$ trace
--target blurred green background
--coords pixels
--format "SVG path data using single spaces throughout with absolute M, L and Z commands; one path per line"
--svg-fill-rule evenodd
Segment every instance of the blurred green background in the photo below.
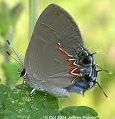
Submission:
M 105 98 L 103 94 L 100 90 L 98 86 L 97 86 L 90 91 L 86 92 L 84 97 L 78 94 L 74 94 L 70 97 L 66 99 L 60 99 L 60 108 L 71 105 L 85 105 L 94 108 L 98 112 L 101 119 L 115 119 L 115 101 L 114 103 L 115 95 L 115 40 L 115 0 L 95 0 L 97 1 L 89 0 L 34 0 L 0 0 L 0 83 L 4 84 L 12 88 L 17 84 L 21 83 L 23 79 L 19 79 L 18 71 L 19 65 L 12 59 L 7 56 L 6 52 L 7 50 L 14 56 L 10 50 L 8 44 L 7 46 L 6 40 L 9 40 L 13 46 L 18 52 L 23 62 L 25 52 L 27 47 L 34 27 L 36 20 L 43 10 L 47 6 L 52 3 L 58 4 L 70 13 L 75 20 L 79 27 L 85 42 L 88 48 L 93 52 L 97 52 L 96 57 L 96 62 L 102 67 L 107 70 L 111 71 L 112 73 L 111 75 L 105 72 L 101 72 L 98 80 L 99 80 L 103 88 L 108 95 L 109 96 L 109 100 Z

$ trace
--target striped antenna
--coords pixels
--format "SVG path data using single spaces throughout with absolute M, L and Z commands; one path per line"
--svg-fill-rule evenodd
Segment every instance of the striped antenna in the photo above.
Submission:
M 15 57 L 11 56 L 12 55 L 8 52 L 10 51 L 6 51 L 7 55 L 8 55 L 13 59 L 19 64 L 21 65 L 23 64 L 19 62 L 21 61 L 18 61 Z
M 9 40 L 7 40 L 7 42 L 13 52 L 12 50 L 17 58 L 17 59 L 15 57 L 11 56 L 11 54 L 8 51 L 6 52 L 8 55 L 11 56 L 12 59 L 13 59 L 21 65 L 23 66 L 23 64 L 19 56 L 18 56 L 18 54 L 15 49 L 12 47 L 11 43 L 9 42 Z M 18 60 L 17 60 L 18 59 Z

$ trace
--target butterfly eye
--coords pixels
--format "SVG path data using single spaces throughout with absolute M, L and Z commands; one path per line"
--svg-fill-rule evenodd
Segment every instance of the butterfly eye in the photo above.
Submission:
M 91 64 L 91 58 L 90 57 L 86 57 L 81 59 L 80 58 L 80 63 L 83 64 L 88 65 L 86 64 Z

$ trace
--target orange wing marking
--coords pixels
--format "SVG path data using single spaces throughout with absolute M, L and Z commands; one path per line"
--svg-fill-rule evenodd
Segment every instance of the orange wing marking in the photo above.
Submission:
M 56 43 L 57 47 L 57 53 L 62 56 L 63 56 L 66 62 L 67 62 L 68 68 L 69 69 L 68 72 L 71 76 L 72 74 L 72 76 L 74 79 L 79 76 L 81 76 L 81 72 L 79 68 L 78 69 L 78 65 L 74 62 L 76 62 L 76 59 L 75 59 L 65 51 L 60 47 L 60 43 Z

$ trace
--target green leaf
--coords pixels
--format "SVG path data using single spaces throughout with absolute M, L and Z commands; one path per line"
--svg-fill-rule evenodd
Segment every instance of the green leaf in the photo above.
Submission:
M 10 88 L 7 87 L 1 84 L 0 87 L 0 119 L 3 119 L 4 115 L 4 111 L 6 110 L 6 99 L 7 99 L 12 96 L 10 96 L 11 91 Z
M 32 97 L 30 95 L 31 90 L 32 90 L 29 86 L 25 85 L 19 85 L 14 89 L 12 90 L 4 85 L 0 85 L 0 105 L 1 103 L 0 110 L 0 118 L 3 119 L 50 119 L 48 118 L 56 119 L 60 119 L 58 118 L 65 119 L 69 119 L 67 118 L 76 119 L 71 117 L 80 117 L 87 116 L 94 117 L 96 117 L 91 119 L 100 119 L 96 116 L 98 116 L 97 112 L 93 109 L 89 107 L 81 106 L 71 107 L 67 107 L 61 110 L 61 111 L 59 110 L 58 99 L 55 97 L 51 95 L 47 94 L 43 92 L 38 92 L 38 91 L 34 93 Z
M 79 117 L 80 119 L 84 118 L 83 119 L 87 118 L 100 119 L 96 116 L 98 116 L 98 113 L 93 109 L 89 107 L 85 106 L 72 106 L 64 108 L 61 112 L 62 114 L 63 115 L 69 118 L 69 117 L 73 116 L 74 117 Z

